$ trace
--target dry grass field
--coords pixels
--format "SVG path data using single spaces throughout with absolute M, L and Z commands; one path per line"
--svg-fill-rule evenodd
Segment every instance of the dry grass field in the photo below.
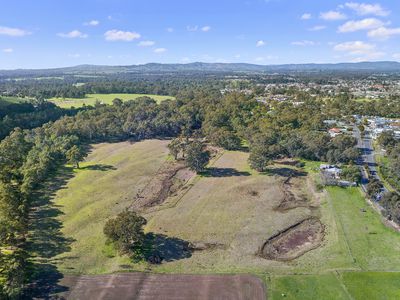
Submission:
M 295 171 L 294 167 L 281 164 L 273 166 L 266 174 L 260 174 L 249 169 L 247 162 L 248 153 L 227 150 L 211 167 L 208 173 L 195 179 L 191 187 L 177 202 L 174 198 L 171 204 L 166 203 L 159 211 L 145 215 L 149 222 L 145 230 L 179 238 L 193 244 L 195 250 L 190 257 L 169 262 L 155 267 L 155 270 L 165 272 L 208 273 L 214 272 L 225 273 L 242 272 L 263 273 L 267 272 L 288 273 L 304 270 L 313 271 L 323 268 L 352 268 L 352 261 L 348 254 L 345 243 L 338 238 L 338 229 L 331 213 L 324 214 L 330 210 L 326 202 L 319 203 L 324 196 L 309 188 L 310 176 L 303 172 Z M 310 251 L 293 261 L 285 262 L 265 259 L 259 256 L 259 251 L 267 240 L 311 216 L 320 218 L 325 227 L 324 238 L 321 247 L 309 247 Z M 303 199 L 291 208 L 283 211 L 277 208 L 284 200 L 286 195 L 282 189 L 287 189 L 285 182 L 292 173 L 291 187 L 287 192 L 294 193 L 296 200 L 300 194 Z M 322 257 L 330 257 L 324 261 Z

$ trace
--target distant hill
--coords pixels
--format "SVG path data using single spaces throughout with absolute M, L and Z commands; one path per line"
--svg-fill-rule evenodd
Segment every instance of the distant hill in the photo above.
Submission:
M 251 72 L 260 73 L 283 72 L 311 72 L 334 71 L 340 71 L 344 72 L 349 71 L 388 72 L 400 72 L 400 63 L 392 61 L 383 61 L 381 62 L 340 63 L 336 64 L 295 64 L 273 65 L 261 65 L 242 63 L 207 63 L 199 62 L 184 64 L 169 64 L 151 63 L 139 65 L 115 66 L 89 65 L 80 65 L 71 67 L 48 69 L 29 69 L 7 70 L 0 71 L 0 76 L 9 76 L 24 75 L 28 76 L 37 75 L 74 74 L 104 74 L 127 73 L 159 73 L 182 72 Z

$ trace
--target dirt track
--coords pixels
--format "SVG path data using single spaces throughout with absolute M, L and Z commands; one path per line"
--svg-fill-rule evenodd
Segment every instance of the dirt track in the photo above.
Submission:
M 58 295 L 67 299 L 86 299 L 84 300 L 94 299 L 98 300 L 105 299 L 116 299 L 120 300 L 131 299 L 161 299 L 166 300 L 171 299 L 208 299 L 245 300 L 262 300 L 266 299 L 265 287 L 263 283 L 259 278 L 248 275 L 170 275 L 138 273 L 125 273 L 121 274 L 90 276 L 66 276 L 61 280 L 60 284 L 69 288 L 68 292 Z

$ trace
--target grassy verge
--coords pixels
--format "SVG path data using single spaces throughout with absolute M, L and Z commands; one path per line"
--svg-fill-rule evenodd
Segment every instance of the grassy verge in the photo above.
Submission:
M 400 235 L 395 231 L 387 227 L 382 223 L 380 215 L 371 208 L 366 202 L 358 188 L 347 188 L 331 187 L 327 189 L 333 208 L 342 227 L 349 246 L 358 266 L 364 270 L 389 271 L 400 271 L 400 256 L 398 255 L 400 247 Z
M 389 163 L 389 158 L 383 155 L 377 154 L 376 153 L 375 157 L 378 164 L 378 174 L 380 177 L 383 183 L 388 190 L 392 192 L 400 191 L 400 183 L 398 179 L 392 176 L 391 175 L 388 167 Z

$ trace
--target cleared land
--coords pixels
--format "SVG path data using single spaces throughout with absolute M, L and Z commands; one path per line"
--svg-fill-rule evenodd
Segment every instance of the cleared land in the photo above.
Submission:
M 281 190 L 282 183 L 292 171 L 291 167 L 281 165 L 277 166 L 267 174 L 260 174 L 249 169 L 247 161 L 248 153 L 233 151 L 227 151 L 211 165 L 208 173 L 195 179 L 190 187 L 178 202 L 174 199 L 165 203 L 158 212 L 147 214 L 149 222 L 145 230 L 159 234 L 170 235 L 189 242 L 193 245 L 194 251 L 189 258 L 169 262 L 156 267 L 158 271 L 175 272 L 263 272 L 268 269 L 283 272 L 290 265 L 277 261 L 264 259 L 258 255 L 258 251 L 268 239 L 285 229 L 311 216 L 318 216 L 318 211 L 302 206 L 288 210 L 283 213 L 273 209 L 286 197 Z M 308 178 L 303 174 L 295 180 L 301 180 L 305 186 Z M 313 197 L 311 192 L 308 197 Z
M 265 299 L 265 292 L 264 283 L 257 277 L 246 275 L 210 275 L 206 276 L 198 275 L 157 275 L 141 273 L 127 273 L 123 274 L 92 276 L 67 276 L 59 284 L 72 287 L 69 291 L 60 295 L 72 299 L 94 299 L 98 300 L 105 299 L 162 299 L 166 300 L 185 299 L 218 299 L 241 300 L 261 300 Z
M 64 274 L 104 274 L 122 271 L 147 271 L 161 273 L 211 274 L 216 273 L 252 273 L 264 278 L 268 289 L 268 297 L 275 299 L 396 299 L 399 290 L 400 262 L 400 234 L 383 225 L 378 214 L 369 207 L 358 188 L 329 188 L 324 192 L 316 192 L 314 186 L 316 163 L 308 162 L 303 171 L 283 162 L 274 166 L 266 174 L 260 174 L 249 169 L 247 162 L 248 153 L 228 150 L 212 162 L 207 173 L 193 177 L 185 171 L 178 176 L 181 181 L 162 203 L 153 203 L 153 195 L 165 195 L 163 188 L 165 182 L 170 192 L 175 183 L 170 172 L 165 172 L 166 163 L 171 163 L 167 158 L 167 141 L 153 141 L 135 143 L 97 144 L 80 171 L 65 167 L 63 183 L 50 188 L 49 204 L 38 211 L 41 226 L 48 224 L 51 230 L 40 229 L 34 244 L 43 261 L 53 264 Z M 120 257 L 111 247 L 106 245 L 102 231 L 104 222 L 128 206 L 148 200 L 153 204 L 140 211 L 149 220 L 146 230 L 156 244 L 156 250 L 163 260 L 161 265 L 133 261 L 126 257 Z M 278 240 L 285 247 L 295 240 L 295 251 L 300 250 L 300 257 L 287 261 L 260 257 L 259 252 L 268 240 L 280 237 L 281 232 L 289 239 Z M 314 225 L 323 224 L 323 239 L 307 250 L 313 240 L 308 233 L 310 228 L 320 233 L 320 227 L 308 227 L 288 234 L 286 230 L 312 218 Z M 92 282 L 89 277 L 70 277 L 82 283 L 81 278 L 87 278 L 88 286 L 93 288 L 103 280 Z M 75 285 L 72 279 L 68 284 L 72 289 Z M 165 281 L 175 280 L 173 275 Z M 103 292 L 113 291 L 112 287 Z M 79 287 L 75 292 L 83 292 Z
M 85 98 L 52 98 L 48 100 L 63 108 L 77 107 L 81 107 L 84 105 L 94 105 L 98 102 L 105 104 L 112 104 L 112 102 L 116 97 L 124 101 L 134 100 L 140 97 L 149 97 L 153 99 L 158 102 L 160 102 L 169 99 L 175 99 L 171 96 L 165 96 L 146 94 L 123 94 L 115 93 L 113 94 L 87 94 Z

